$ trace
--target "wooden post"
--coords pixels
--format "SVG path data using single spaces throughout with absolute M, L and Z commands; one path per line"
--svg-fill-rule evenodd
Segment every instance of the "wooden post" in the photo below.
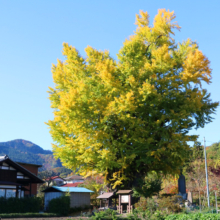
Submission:
M 30 182 L 30 186 L 29 190 L 30 188 L 30 193 L 29 194 L 31 198 L 31 196 L 32 184 Z
M 200 190 L 199 192 L 199 201 L 200 213 L 201 211 L 201 199 Z
M 17 195 L 19 195 L 18 192 L 18 187 L 20 186 L 16 186 L 16 198 L 20 197 Z
M 128 201 L 128 207 L 127 212 L 130 213 L 131 211 L 131 194 L 127 196 L 129 197 Z
M 122 206 L 121 203 L 121 195 L 119 193 L 119 206 L 118 204 L 119 210 L 119 214 L 122 214 L 123 212 Z

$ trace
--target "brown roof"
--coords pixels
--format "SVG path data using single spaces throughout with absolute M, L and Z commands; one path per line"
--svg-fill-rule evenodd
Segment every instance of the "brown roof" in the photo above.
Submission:
M 29 182 L 34 183 L 44 183 L 44 181 L 38 177 L 33 173 L 28 170 L 17 163 L 13 161 L 6 155 L 4 156 L 0 156 L 0 164 L 4 162 L 9 164 L 11 166 L 28 176 L 31 179 L 19 179 L 19 181 L 27 181 L 29 184 Z
M 107 199 L 112 197 L 113 195 L 114 197 L 114 193 L 112 192 L 107 192 L 109 193 L 104 193 L 98 196 L 97 199 Z
M 116 193 L 119 194 L 129 194 L 133 192 L 132 190 L 120 190 Z
M 18 183 L 6 181 L 0 181 L 0 185 L 19 185 L 17 186 L 21 185 L 23 185 Z
M 84 180 L 84 178 L 82 176 L 78 175 L 72 175 L 72 176 L 64 178 L 66 180 Z
M 42 167 L 42 165 L 29 163 L 19 162 L 15 162 L 21 165 L 29 165 L 38 167 Z
M 46 181 L 53 180 L 59 178 L 63 180 L 64 180 L 64 179 L 58 176 L 52 176 L 54 177 L 50 177 L 46 179 Z

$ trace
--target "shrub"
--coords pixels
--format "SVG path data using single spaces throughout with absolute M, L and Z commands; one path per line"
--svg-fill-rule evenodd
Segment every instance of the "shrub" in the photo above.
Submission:
M 163 197 L 159 199 L 158 200 L 158 204 L 159 204 L 158 208 L 163 211 L 167 211 L 167 213 L 177 213 L 181 211 L 182 211 L 181 204 L 183 204 L 183 200 L 181 196 L 176 195 L 174 196 Z
M 133 213 L 128 214 L 127 217 L 128 220 L 141 220 L 141 218 L 139 218 L 139 214 L 140 214 L 138 210 L 133 210 Z
M 135 204 L 135 208 L 139 211 L 143 212 L 147 210 L 148 210 L 152 213 L 156 211 L 157 207 L 157 205 L 153 198 L 147 198 L 141 197 L 139 201 L 136 203 Z
M 147 197 L 151 197 L 159 194 L 159 193 L 162 189 L 162 180 L 161 176 L 154 172 L 152 172 L 147 174 L 144 179 L 137 179 L 136 181 L 138 182 L 138 186 L 137 186 L 132 189 L 133 191 L 133 197 L 142 197 L 140 196 L 147 198 Z
M 49 212 L 54 213 L 56 213 L 62 216 L 67 216 L 69 214 L 70 210 L 70 197 L 68 196 L 61 196 L 61 197 L 53 199 L 49 202 Z
M 218 220 L 220 219 L 220 215 L 218 214 L 206 214 L 200 213 L 196 213 L 194 214 L 176 214 L 170 215 L 165 218 L 165 220 Z
M 24 213 L 31 212 L 35 213 L 40 211 L 41 203 L 41 202 L 40 198 L 36 197 L 15 198 L 9 198 L 7 199 L 3 197 L 0 197 L 0 213 Z
M 149 219 L 154 220 L 165 220 L 167 216 L 167 213 L 157 210 Z
M 0 218 L 21 218 L 36 217 L 57 217 L 58 215 L 54 213 L 12 213 L 8 214 L 0 214 Z
M 115 211 L 111 209 L 109 209 L 102 211 L 93 213 L 96 214 L 89 219 L 96 220 L 109 220 L 107 219 L 112 220 L 118 220 L 121 218 L 117 216 L 116 215 L 116 211 Z
M 85 206 L 77 207 L 70 207 L 69 213 L 80 212 L 80 211 L 91 210 L 93 209 L 93 206 L 91 205 L 83 205 Z

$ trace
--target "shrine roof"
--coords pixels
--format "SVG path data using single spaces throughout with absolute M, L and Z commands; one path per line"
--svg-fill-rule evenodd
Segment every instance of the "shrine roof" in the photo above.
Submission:
M 106 199 L 110 198 L 114 196 L 114 192 L 108 192 L 104 193 L 98 196 L 97 199 Z
M 120 190 L 116 193 L 119 194 L 130 194 L 134 192 L 131 190 Z

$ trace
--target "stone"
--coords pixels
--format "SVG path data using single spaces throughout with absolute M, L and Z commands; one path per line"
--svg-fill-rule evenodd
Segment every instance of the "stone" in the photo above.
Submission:
M 186 194 L 186 188 L 185 177 L 182 173 L 179 177 L 178 182 L 178 192 L 182 194 Z
M 181 196 L 183 200 L 187 200 L 187 193 L 183 193 L 179 192 L 177 195 Z
M 193 204 L 193 197 L 192 192 L 188 192 L 188 194 L 187 198 L 190 203 Z

